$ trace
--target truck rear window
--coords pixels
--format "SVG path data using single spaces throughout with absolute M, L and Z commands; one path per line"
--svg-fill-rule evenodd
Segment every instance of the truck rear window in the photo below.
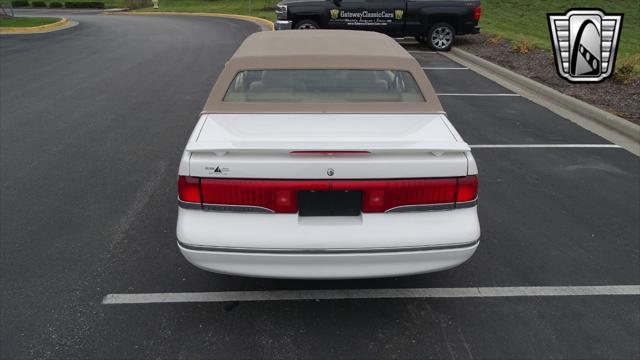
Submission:
M 239 72 L 231 84 L 224 98 L 224 102 L 424 102 L 425 100 L 413 77 L 409 72 L 393 70 L 298 70 L 251 70 Z

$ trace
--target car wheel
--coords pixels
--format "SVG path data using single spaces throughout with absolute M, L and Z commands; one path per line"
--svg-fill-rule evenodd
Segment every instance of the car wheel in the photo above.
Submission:
M 431 27 L 427 33 L 427 43 L 432 50 L 439 51 L 448 51 L 452 47 L 455 36 L 455 30 L 450 24 L 446 23 L 437 23 Z
M 428 43 L 427 42 L 427 38 L 426 34 L 420 34 L 415 36 L 415 40 L 422 44 Z
M 318 24 L 314 21 L 310 20 L 302 20 L 296 24 L 295 29 L 302 30 L 312 30 L 319 29 L 319 28 Z

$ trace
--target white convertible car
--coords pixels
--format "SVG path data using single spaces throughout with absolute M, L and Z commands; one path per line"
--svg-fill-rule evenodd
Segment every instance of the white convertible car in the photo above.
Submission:
M 177 224 L 178 247 L 186 259 L 199 268 L 220 273 L 277 278 L 358 278 L 415 274 L 448 269 L 461 264 L 471 257 L 479 244 L 480 228 L 477 213 L 477 167 L 469 148 L 447 118 L 430 83 L 417 61 L 390 37 L 371 32 L 317 30 L 312 32 L 289 31 L 256 33 L 247 38 L 225 66 L 211 93 L 183 154 L 179 169 L 179 208 Z

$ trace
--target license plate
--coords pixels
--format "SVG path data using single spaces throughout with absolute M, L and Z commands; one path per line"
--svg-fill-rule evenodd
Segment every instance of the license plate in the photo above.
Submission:
M 361 214 L 362 195 L 362 191 L 300 191 L 298 194 L 298 200 L 299 216 L 357 216 Z

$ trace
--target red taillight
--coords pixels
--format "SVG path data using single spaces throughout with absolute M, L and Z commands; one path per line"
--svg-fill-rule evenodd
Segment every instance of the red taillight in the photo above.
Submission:
M 476 21 L 480 21 L 479 20 L 481 16 L 481 6 L 479 6 L 474 9 L 474 13 L 473 16 Z
M 200 184 L 200 178 L 194 177 L 180 176 L 178 182 L 178 192 L 180 201 L 195 203 L 201 203 Z
M 469 176 L 465 177 L 458 178 L 458 188 L 456 198 L 456 202 L 466 202 L 474 200 L 477 198 L 478 183 L 477 176 Z
M 298 211 L 297 200 L 297 192 L 301 190 L 329 190 L 328 181 L 318 181 L 260 180 L 232 179 L 210 179 L 205 178 L 201 179 L 202 201 L 206 204 L 255 206 L 269 209 L 279 213 L 295 213 Z
M 360 190 L 363 194 L 362 212 L 369 213 L 383 212 L 400 206 L 415 205 L 426 205 L 448 203 L 455 203 L 457 181 L 456 178 L 445 178 L 443 179 L 411 179 L 403 180 L 331 181 L 332 186 L 330 190 Z
M 397 207 L 415 205 L 450 204 L 475 200 L 477 193 L 477 176 L 427 179 L 355 180 L 266 180 L 198 178 L 192 177 L 179 177 L 179 196 L 182 201 L 218 205 L 230 205 L 259 207 L 269 209 L 277 213 L 294 213 L 298 212 L 297 191 L 312 190 L 346 190 L 361 191 L 363 195 L 362 211 L 366 213 L 380 213 Z
M 290 151 L 289 154 L 292 155 L 323 155 L 327 156 L 342 155 L 370 155 L 370 151 L 361 151 L 355 150 L 357 151 L 346 150 L 348 151 L 342 150 L 337 151 L 327 150 L 323 150 L 303 151 L 297 150 L 295 151 Z

